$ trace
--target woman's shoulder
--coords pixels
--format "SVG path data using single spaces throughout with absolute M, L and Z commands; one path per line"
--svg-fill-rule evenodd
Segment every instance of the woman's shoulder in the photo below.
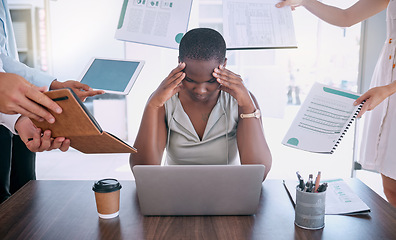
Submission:
M 178 97 L 176 93 L 175 95 L 174 95 L 169 99 L 165 102 L 164 106 L 166 107 L 164 108 L 170 108 L 174 107 L 173 108 L 175 107 L 178 100 Z
M 167 116 L 168 114 L 169 113 L 175 112 L 174 111 L 177 105 L 178 100 L 179 102 L 178 95 L 179 94 L 176 94 L 174 95 L 169 99 L 165 102 L 164 106 L 165 110 Z
M 227 92 L 223 91 L 222 90 L 220 96 L 219 100 L 223 103 L 221 104 L 225 104 L 227 106 L 233 106 L 238 105 L 237 101 L 232 95 Z

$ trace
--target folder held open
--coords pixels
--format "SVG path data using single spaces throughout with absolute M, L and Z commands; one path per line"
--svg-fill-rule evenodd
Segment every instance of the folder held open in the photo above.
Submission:
M 51 137 L 65 137 L 71 140 L 71 147 L 72 147 L 84 153 L 136 153 L 137 150 L 115 136 L 102 130 L 98 123 L 85 106 L 72 90 L 68 88 L 61 89 L 45 92 L 45 94 L 56 102 L 63 110 L 61 114 L 59 114 L 47 109 L 55 118 L 55 123 L 51 124 L 46 121 L 41 122 L 31 119 L 36 126 L 44 131 L 48 129 L 52 132 Z

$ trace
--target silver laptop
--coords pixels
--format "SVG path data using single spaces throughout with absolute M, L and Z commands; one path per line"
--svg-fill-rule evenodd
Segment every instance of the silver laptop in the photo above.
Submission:
M 142 215 L 254 215 L 258 207 L 264 174 L 265 166 L 261 165 L 185 165 L 165 166 L 143 165 L 137 165 L 133 167 L 133 172 L 135 177 L 138 199 Z

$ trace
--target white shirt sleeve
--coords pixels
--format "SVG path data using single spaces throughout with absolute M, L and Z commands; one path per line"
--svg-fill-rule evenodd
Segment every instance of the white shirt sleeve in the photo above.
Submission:
M 15 124 L 18 119 L 21 115 L 19 114 L 10 115 L 6 114 L 0 113 L 0 124 L 3 125 L 9 129 L 13 134 L 17 134 L 15 128 Z
M 0 54 L 0 59 L 2 62 L 2 66 L 5 72 L 17 74 L 23 77 L 28 81 L 33 84 L 39 87 L 45 86 L 49 88 L 51 84 L 56 78 L 45 73 L 39 70 L 40 69 L 31 68 L 20 62 L 11 57 L 7 56 L 4 54 Z

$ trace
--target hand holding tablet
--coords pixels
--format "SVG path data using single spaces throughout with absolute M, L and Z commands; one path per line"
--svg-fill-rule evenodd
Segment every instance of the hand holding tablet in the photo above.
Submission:
M 145 62 L 141 60 L 127 60 L 107 59 L 93 58 L 87 68 L 84 72 L 80 82 L 88 85 L 92 88 L 96 90 L 103 90 L 107 93 L 126 95 L 129 93 L 141 70 Z

